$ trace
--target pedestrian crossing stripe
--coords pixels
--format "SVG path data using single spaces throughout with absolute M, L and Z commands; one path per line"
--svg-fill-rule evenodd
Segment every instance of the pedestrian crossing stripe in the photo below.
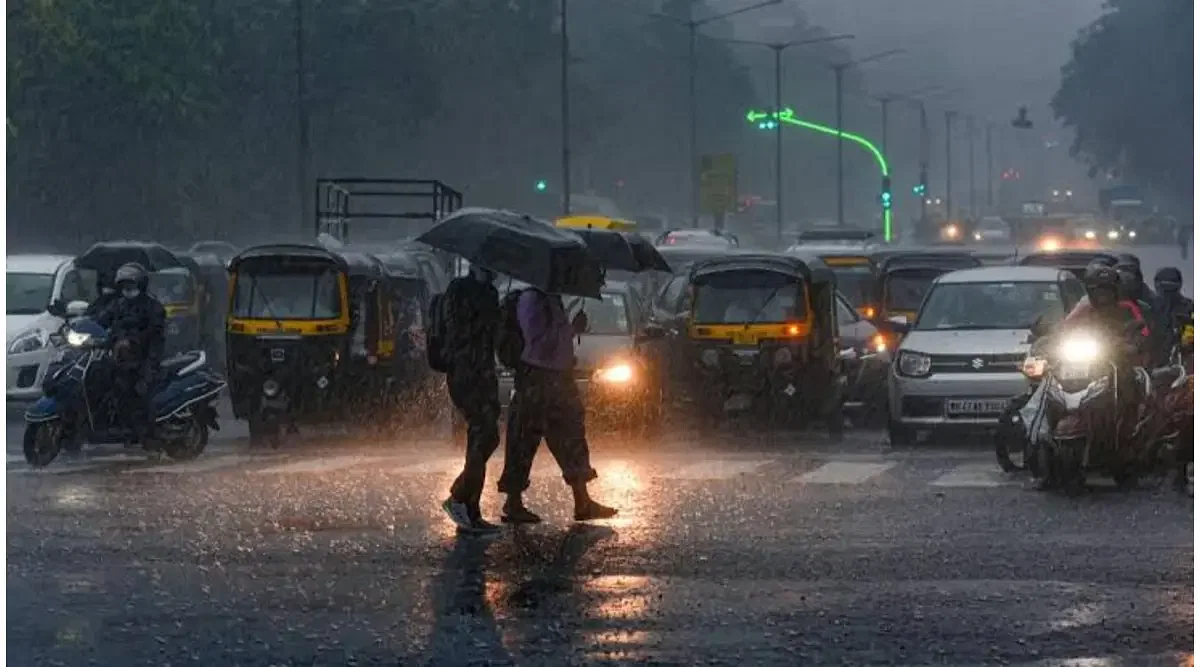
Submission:
M 830 461 L 813 470 L 794 478 L 792 482 L 817 485 L 853 485 L 863 483 L 885 472 L 899 463 L 895 462 Z
M 986 466 L 982 464 L 966 464 L 957 467 L 935 479 L 930 485 L 936 487 L 975 488 L 992 488 L 1007 485 L 1014 483 L 1014 479 L 999 469 L 994 465 Z

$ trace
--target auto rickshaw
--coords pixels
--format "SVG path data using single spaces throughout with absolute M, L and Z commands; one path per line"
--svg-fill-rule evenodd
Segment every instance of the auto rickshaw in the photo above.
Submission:
M 165 353 L 171 355 L 203 348 L 202 307 L 203 290 L 198 287 L 196 278 L 184 262 L 182 266 L 169 268 L 148 273 L 148 290 L 164 307 L 166 316 Z
M 710 417 L 746 411 L 762 414 L 770 423 L 802 422 L 815 418 L 824 420 L 833 436 L 840 437 L 845 422 L 842 411 L 844 380 L 839 359 L 834 274 L 818 259 L 811 256 L 742 253 L 695 263 L 687 274 L 692 298 L 685 316 L 685 338 L 677 348 L 680 355 L 670 364 L 682 376 L 702 414 Z
M 279 446 L 285 427 L 291 433 L 299 423 L 318 424 L 357 418 L 366 413 L 387 417 L 385 408 L 390 389 L 396 343 L 397 310 L 384 265 L 372 255 L 308 245 L 260 245 L 244 250 L 230 261 L 230 285 L 226 323 L 226 343 L 229 384 L 235 417 L 249 421 L 251 441 Z
M 1017 264 L 1023 266 L 1038 266 L 1059 268 L 1070 272 L 1082 281 L 1087 266 L 1093 262 L 1102 262 L 1115 267 L 1118 262 L 1118 257 L 1114 254 L 1102 251 L 1074 250 L 1059 252 L 1034 252 L 1026 255 L 1017 260 Z
M 874 286 L 876 282 L 877 268 L 871 251 L 865 248 L 814 247 L 802 249 L 798 252 L 807 252 L 818 257 L 835 275 L 837 283 L 837 289 L 854 307 L 863 317 L 869 320 L 874 318 L 878 309 Z
M 902 317 L 910 323 L 914 320 L 923 300 L 937 277 L 951 271 L 981 267 L 983 263 L 969 252 L 959 251 L 938 252 L 926 250 L 898 251 L 893 250 L 879 253 L 873 258 L 877 265 L 875 300 L 879 307 L 873 318 L 877 326 L 883 325 L 889 318 Z

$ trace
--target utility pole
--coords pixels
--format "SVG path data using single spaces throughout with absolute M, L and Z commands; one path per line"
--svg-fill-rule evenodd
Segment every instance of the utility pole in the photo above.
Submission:
M 920 204 L 921 220 L 923 225 L 927 217 L 928 185 L 928 170 L 930 158 L 930 137 L 926 106 L 922 100 L 919 104 L 919 134 L 920 138 L 919 163 L 920 182 L 926 186 L 926 192 L 922 193 Z
M 890 97 L 883 97 L 878 99 L 881 105 L 881 149 L 884 155 L 887 155 L 889 124 L 889 117 L 888 115 L 889 105 L 892 100 Z
M 296 97 L 297 121 L 297 149 L 296 182 L 299 212 L 301 225 L 308 225 L 315 217 L 315 209 L 310 216 L 309 196 L 310 180 L 310 125 L 308 101 L 308 79 L 305 43 L 304 0 L 294 0 L 294 25 L 296 56 L 296 74 L 297 78 Z
M 945 198 L 946 206 L 946 220 L 953 219 L 952 166 L 951 137 L 953 119 L 956 113 L 947 109 L 945 113 L 945 154 L 946 188 Z
M 969 209 L 968 207 L 969 216 L 973 219 L 976 214 L 975 170 L 975 130 L 974 117 L 969 115 L 966 118 L 967 123 L 968 145 L 968 170 L 969 190 L 968 197 Z
M 777 238 L 782 240 L 783 236 L 783 157 L 782 124 L 780 117 L 782 109 L 782 54 L 787 45 L 772 45 L 775 62 L 775 126 L 774 130 L 775 138 L 775 177 Z
M 561 177 L 563 193 L 562 198 L 562 214 L 568 217 L 571 213 L 570 126 L 569 105 L 569 72 L 570 56 L 568 26 L 568 0 L 560 0 L 561 28 L 560 53 L 561 61 L 561 78 L 560 82 L 561 114 L 562 172 Z
M 993 166 L 992 124 L 992 123 L 988 122 L 985 128 L 986 177 L 987 179 L 987 197 L 986 202 L 989 215 L 994 214 L 994 189 Z

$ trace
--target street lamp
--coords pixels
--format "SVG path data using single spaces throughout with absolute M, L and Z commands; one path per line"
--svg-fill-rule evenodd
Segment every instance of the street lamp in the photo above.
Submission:
M 782 148 L 782 125 L 778 116 L 782 111 L 782 53 L 790 47 L 845 40 L 856 38 L 851 34 L 843 34 L 783 42 L 762 42 L 732 39 L 720 39 L 726 42 L 745 45 L 761 46 L 771 49 L 774 54 L 775 113 L 776 121 L 773 128 L 775 136 L 775 179 L 777 236 L 782 239 L 783 235 L 783 171 Z
M 905 49 L 892 49 L 867 56 L 850 62 L 835 64 L 826 64 L 835 72 L 836 114 L 836 125 L 839 133 L 843 131 L 843 76 L 846 69 L 894 55 L 903 53 Z M 844 226 L 844 188 L 843 149 L 842 142 L 838 141 L 837 146 L 837 219 L 839 226 Z
M 670 21 L 687 28 L 689 32 L 689 54 L 688 58 L 689 82 L 689 204 L 693 228 L 699 228 L 698 194 L 700 174 L 698 166 L 697 145 L 697 64 L 696 42 L 698 28 L 713 22 L 769 6 L 782 4 L 783 0 L 764 0 L 764 1 L 735 10 L 697 20 L 693 19 L 682 21 L 666 15 L 658 14 L 654 17 Z

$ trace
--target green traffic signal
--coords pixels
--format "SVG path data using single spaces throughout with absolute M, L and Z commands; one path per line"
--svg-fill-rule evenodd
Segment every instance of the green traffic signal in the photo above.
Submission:
M 778 121 L 774 120 L 765 120 L 757 122 L 758 129 L 763 130 L 773 130 L 779 127 Z
M 535 182 L 535 190 L 538 192 L 545 192 L 548 187 L 547 181 L 543 179 L 540 179 Z
M 912 189 L 913 194 L 917 196 L 923 196 L 926 192 L 926 185 L 923 183 L 919 183 L 921 184 L 914 185 Z

